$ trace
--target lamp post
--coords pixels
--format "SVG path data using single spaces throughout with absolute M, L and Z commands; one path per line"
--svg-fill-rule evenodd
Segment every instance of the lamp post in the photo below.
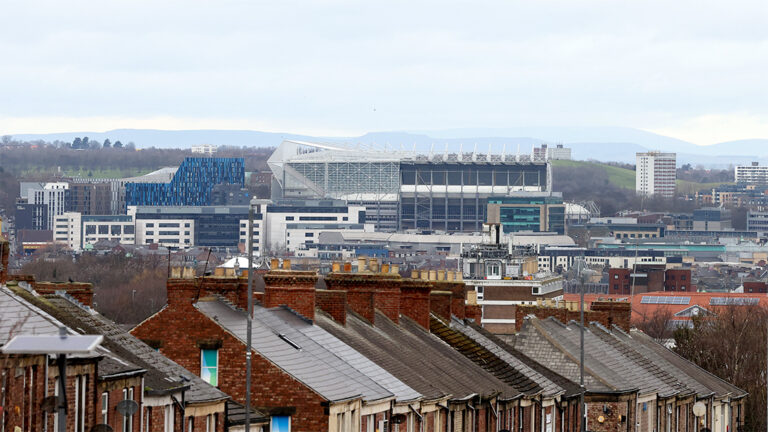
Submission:
M 251 384 L 252 352 L 251 340 L 252 338 L 252 324 L 253 302 L 252 290 L 253 278 L 253 230 L 254 208 L 254 200 L 251 200 L 249 207 L 248 238 L 247 242 L 248 246 L 248 263 L 249 267 L 248 272 L 247 297 L 247 316 L 246 347 L 246 387 L 245 410 L 245 432 L 250 432 Z
M 58 336 L 45 335 L 19 335 L 14 337 L 6 344 L 0 350 L 4 354 L 39 355 L 46 355 L 53 354 L 57 355 L 57 362 L 59 378 L 59 393 L 57 406 L 58 416 L 58 432 L 66 432 L 67 403 L 66 398 L 66 354 L 78 354 L 83 355 L 92 353 L 103 341 L 103 335 L 67 335 L 67 327 L 61 327 Z
M 577 263 L 577 273 L 580 284 L 580 304 L 579 308 L 580 314 L 580 360 L 579 364 L 580 368 L 580 408 L 581 412 L 580 427 L 580 432 L 586 432 L 587 412 L 585 402 L 585 395 L 586 391 L 584 381 L 584 359 L 585 355 L 584 334 L 585 330 L 584 313 L 584 287 L 585 283 L 594 272 L 586 267 L 586 260 L 582 257 Z

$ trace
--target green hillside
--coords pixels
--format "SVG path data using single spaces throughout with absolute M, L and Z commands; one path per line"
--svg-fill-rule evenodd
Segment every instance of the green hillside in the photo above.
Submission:
M 616 186 L 628 189 L 635 189 L 635 171 L 628 169 L 597 162 L 585 161 L 559 160 L 553 160 L 552 165 L 555 170 L 559 167 L 565 167 L 596 166 L 602 168 L 607 174 L 610 182 Z M 704 183 L 700 183 L 678 179 L 676 182 L 677 186 L 677 190 L 679 194 L 691 194 L 701 190 L 714 188 L 722 184 L 734 184 L 724 182 Z
M 552 160 L 553 169 L 562 166 L 578 167 L 583 166 L 597 166 L 601 168 L 606 172 L 611 183 L 619 187 L 630 189 L 635 189 L 635 171 L 601 163 L 586 161 L 560 160 Z

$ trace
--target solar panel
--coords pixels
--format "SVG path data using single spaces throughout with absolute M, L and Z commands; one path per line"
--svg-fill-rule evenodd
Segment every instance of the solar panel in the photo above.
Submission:
M 32 335 L 18 335 L 13 338 L 6 344 L 2 347 L 1 351 L 6 354 L 87 354 L 93 351 L 103 340 L 103 336 L 99 335 L 67 335 L 64 337 L 58 335 L 54 336 Z
M 755 305 L 759 304 L 759 298 L 747 297 L 712 297 L 710 300 L 710 305 L 716 306 L 739 305 L 737 306 Z
M 686 296 L 643 296 L 641 299 L 641 304 L 660 304 L 683 305 L 688 305 L 690 302 L 690 297 Z

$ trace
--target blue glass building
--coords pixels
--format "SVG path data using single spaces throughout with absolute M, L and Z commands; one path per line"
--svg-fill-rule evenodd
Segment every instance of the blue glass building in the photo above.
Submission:
M 126 183 L 126 205 L 131 206 L 206 206 L 212 204 L 212 190 L 215 185 L 222 184 L 244 186 L 244 158 L 198 158 L 186 157 L 169 183 Z
M 559 234 L 565 234 L 565 207 L 561 194 L 552 192 L 517 192 L 511 196 L 495 197 L 488 198 L 488 221 L 501 224 L 505 233 L 529 231 L 534 232 L 555 232 Z

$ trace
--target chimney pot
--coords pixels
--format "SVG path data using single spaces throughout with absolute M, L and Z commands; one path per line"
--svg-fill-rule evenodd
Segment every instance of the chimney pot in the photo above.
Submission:
M 435 270 L 429 270 L 428 275 L 428 280 L 432 281 L 436 281 L 437 279 L 437 271 Z
M 180 267 L 172 267 L 171 270 L 171 278 L 179 279 L 181 276 L 182 272 Z
M 286 270 L 291 270 L 291 263 L 290 259 L 284 259 L 283 262 L 283 269 Z
M 335 272 L 339 272 L 341 268 L 340 263 L 335 261 L 332 264 L 332 271 Z
M 399 276 L 399 264 L 391 264 L 390 271 L 393 274 L 398 274 Z
M 429 271 L 427 270 L 421 270 L 421 279 L 427 281 L 425 280 L 429 280 Z
M 415 279 L 413 280 L 419 279 L 419 271 L 417 270 L 412 270 L 411 273 L 411 279 Z
M 454 281 L 455 279 L 455 271 L 447 271 L 446 276 L 446 280 L 449 281 Z
M 445 271 L 443 270 L 438 270 L 437 273 L 437 280 L 440 281 L 444 281 L 445 279 Z
M 358 257 L 358 264 L 357 271 L 359 272 L 363 272 L 366 270 L 367 264 L 367 258 L 365 257 Z
M 350 262 L 344 262 L 343 267 L 343 271 L 346 272 L 351 272 L 352 268 L 352 266 Z
M 374 273 L 377 273 L 378 271 L 378 259 L 376 258 L 370 258 L 369 263 L 369 270 Z
M 381 273 L 389 273 L 390 271 L 390 265 L 385 263 L 383 263 L 381 267 Z
M 276 258 L 272 258 L 270 261 L 270 269 L 275 270 L 279 268 L 279 260 Z

